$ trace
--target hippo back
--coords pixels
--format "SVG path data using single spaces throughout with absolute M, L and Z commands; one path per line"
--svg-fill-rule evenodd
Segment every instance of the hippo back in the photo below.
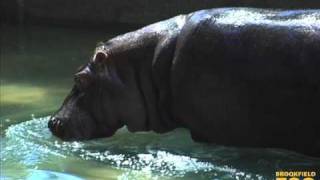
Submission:
M 315 148 L 320 134 L 317 130 L 320 126 L 318 109 L 320 102 L 320 16 L 319 10 L 293 11 L 278 11 L 242 8 L 229 8 L 198 11 L 189 15 L 188 19 L 179 36 L 173 61 L 171 81 L 174 115 L 184 126 L 190 129 L 194 139 L 228 145 L 270 147 L 278 147 L 297 150 L 304 152 L 304 147 L 312 147 L 307 153 L 320 152 L 319 147 Z M 301 144 L 301 148 L 295 146 L 297 141 Z

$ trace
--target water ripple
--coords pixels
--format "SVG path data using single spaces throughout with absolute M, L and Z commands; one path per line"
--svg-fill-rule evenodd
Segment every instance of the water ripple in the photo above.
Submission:
M 1 152 L 1 161 L 5 163 L 15 161 L 29 168 L 34 168 L 51 158 L 59 158 L 68 159 L 72 157 L 79 158 L 83 161 L 88 161 L 101 163 L 123 171 L 124 173 L 117 177 L 120 179 L 133 179 L 138 177 L 142 174 L 146 179 L 156 179 L 159 177 L 185 177 L 183 178 L 201 177 L 205 179 L 267 179 L 271 177 L 260 174 L 258 168 L 267 172 L 274 169 L 275 165 L 280 160 L 274 161 L 267 160 L 270 156 L 270 152 L 261 151 L 262 156 L 252 153 L 253 150 L 241 150 L 233 148 L 196 143 L 192 141 L 187 131 L 183 129 L 179 129 L 175 131 L 162 135 L 154 133 L 130 133 L 124 128 L 118 131 L 114 137 L 87 141 L 64 142 L 51 135 L 47 127 L 48 117 L 44 117 L 24 122 L 10 127 L 6 131 L 6 140 L 2 142 L 3 148 Z M 243 158 L 250 163 L 245 164 Z M 251 154 L 256 157 L 250 159 Z M 240 162 L 241 166 L 237 166 Z

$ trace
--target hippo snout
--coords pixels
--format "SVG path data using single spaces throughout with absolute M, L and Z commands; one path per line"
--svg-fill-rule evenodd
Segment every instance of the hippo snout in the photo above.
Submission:
M 64 124 L 65 120 L 62 119 L 57 117 L 53 117 L 49 120 L 48 125 L 48 127 L 53 134 L 59 137 L 63 137 L 64 135 Z

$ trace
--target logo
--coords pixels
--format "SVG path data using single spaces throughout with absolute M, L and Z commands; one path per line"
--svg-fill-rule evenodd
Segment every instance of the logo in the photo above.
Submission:
M 316 180 L 316 175 L 317 175 L 315 171 L 277 171 L 275 175 L 276 175 L 276 180 Z

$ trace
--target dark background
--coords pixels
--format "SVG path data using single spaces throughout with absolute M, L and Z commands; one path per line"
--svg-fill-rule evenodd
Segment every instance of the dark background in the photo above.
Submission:
M 109 28 L 113 25 L 117 24 L 136 25 L 140 25 L 147 24 L 171 17 L 178 14 L 187 13 L 197 10 L 218 7 L 250 7 L 271 8 L 294 9 L 316 8 L 320 8 L 320 0 L 235 0 L 170 0 L 166 1 L 156 0 L 1 0 L 1 15 L 3 23 L 16 23 L 57 25 L 70 26 L 105 27 Z

